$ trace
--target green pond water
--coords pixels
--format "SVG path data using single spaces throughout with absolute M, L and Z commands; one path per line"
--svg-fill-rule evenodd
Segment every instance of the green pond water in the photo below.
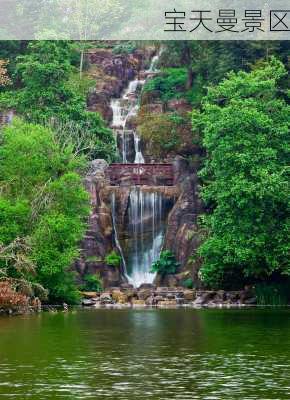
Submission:
M 274 309 L 215 310 L 102 310 L 62 313 L 0 318 L 0 398 L 19 399 L 113 399 L 119 400 L 144 399 L 169 399 L 241 399 L 290 399 L 290 309 Z

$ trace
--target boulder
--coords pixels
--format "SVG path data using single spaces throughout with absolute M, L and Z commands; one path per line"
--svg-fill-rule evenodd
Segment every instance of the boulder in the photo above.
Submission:
M 97 292 L 82 292 L 81 294 L 85 299 L 89 299 L 96 298 L 97 296 Z
M 148 306 L 153 306 L 157 304 L 156 298 L 153 296 L 148 297 L 145 301 L 145 304 Z
M 82 301 L 82 305 L 87 307 L 92 306 L 94 306 L 96 303 L 96 301 L 92 299 L 83 299 Z
M 177 305 L 177 301 L 175 300 L 163 300 L 159 302 L 158 303 L 158 307 L 164 308 L 169 307 L 176 307 Z
M 120 289 L 125 290 L 134 290 L 134 286 L 131 284 L 127 283 L 123 283 L 120 285 Z
M 215 302 L 219 302 L 219 303 L 223 302 L 227 300 L 227 296 L 225 291 L 223 290 L 219 290 L 219 292 L 218 290 L 214 299 Z
M 135 297 L 137 298 L 137 290 L 135 289 L 123 289 L 123 291 L 127 297 L 128 299 L 129 300 Z
M 192 301 L 194 300 L 196 296 L 195 295 L 195 291 L 193 290 L 185 290 L 184 293 L 184 300 L 188 301 Z
M 106 292 L 100 295 L 100 303 L 103 304 L 113 304 L 114 302 L 114 300 L 112 298 L 110 293 Z
M 124 304 L 128 302 L 128 298 L 126 294 L 127 293 L 122 292 L 119 290 L 113 290 L 112 293 L 112 299 L 117 303 Z
M 148 283 L 144 283 L 140 285 L 138 289 L 140 290 L 143 289 L 150 289 L 152 290 L 156 288 L 155 285 Z
M 150 289 L 140 289 L 142 290 L 138 290 L 138 299 L 141 300 L 145 300 L 149 298 L 152 294 L 152 290 Z
M 146 305 L 145 301 L 143 300 L 137 299 L 133 299 L 132 302 L 132 306 L 135 307 L 145 307 Z

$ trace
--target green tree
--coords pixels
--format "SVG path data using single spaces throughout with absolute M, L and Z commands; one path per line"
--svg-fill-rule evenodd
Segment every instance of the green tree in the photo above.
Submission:
M 63 300 L 72 303 L 78 299 L 78 293 L 71 268 L 72 262 L 78 255 L 78 244 L 84 233 L 86 220 L 89 210 L 88 195 L 83 187 L 81 178 L 77 172 L 84 166 L 84 159 L 74 155 L 70 146 L 65 148 L 61 147 L 52 131 L 39 125 L 28 124 L 16 119 L 12 125 L 5 128 L 2 133 L 2 144 L 0 148 L 0 186 L 1 190 L 0 203 L 0 240 L 2 247 L 8 248 L 13 241 L 26 237 L 29 243 L 25 253 L 25 260 L 30 260 L 31 264 L 25 262 L 24 265 L 33 265 L 27 279 L 34 283 L 38 283 L 48 290 L 50 301 L 59 301 Z M 9 268 L 8 277 L 17 278 L 13 269 Z M 5 265 L 0 263 L 0 267 Z
M 104 158 L 111 162 L 115 154 L 115 141 L 111 130 L 106 127 L 99 113 L 90 112 L 86 111 L 86 94 L 79 91 L 77 85 L 71 82 L 74 76 L 75 68 L 73 64 L 76 53 L 75 45 L 67 41 L 38 41 L 29 43 L 26 53 L 18 57 L 15 75 L 20 83 L 20 89 L 7 91 L 0 95 L 0 107 L 5 108 L 13 108 L 28 121 L 48 126 L 59 126 L 67 132 L 66 128 L 69 124 L 71 130 L 74 134 L 70 135 L 71 143 L 78 147 L 80 140 L 79 133 L 81 132 L 81 141 L 87 144 L 81 151 L 91 157 Z
M 207 156 L 201 175 L 203 182 L 202 196 L 208 208 L 208 214 L 204 218 L 208 235 L 199 250 L 204 262 L 201 272 L 202 281 L 214 287 L 237 283 L 242 284 L 244 279 L 264 279 L 276 273 L 290 275 L 290 269 L 288 253 L 289 233 L 289 176 L 287 176 L 287 154 L 289 154 L 289 107 L 280 95 L 279 83 L 287 74 L 282 63 L 273 58 L 270 63 L 250 73 L 242 72 L 232 73 L 216 87 L 209 89 L 208 95 L 204 99 L 201 113 L 193 112 L 193 127 L 199 126 L 203 133 L 203 143 L 207 151 Z

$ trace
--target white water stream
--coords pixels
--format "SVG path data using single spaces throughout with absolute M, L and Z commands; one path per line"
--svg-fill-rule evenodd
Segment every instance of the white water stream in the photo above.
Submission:
M 162 246 L 164 234 L 164 200 L 162 196 L 159 192 L 146 192 L 140 187 L 132 187 L 129 195 L 128 214 L 128 230 L 129 236 L 126 251 L 123 250 L 118 235 L 116 220 L 116 204 L 115 194 L 113 194 L 112 201 L 112 205 L 113 221 L 116 245 L 122 257 L 124 268 L 128 279 L 136 288 L 143 283 L 153 283 L 156 274 L 150 272 L 152 263 L 158 259 Z M 134 140 L 134 163 L 139 164 L 144 164 L 145 160 L 140 145 L 140 138 L 135 130 L 127 129 L 127 122 L 130 117 L 137 115 L 138 109 L 138 96 L 146 81 L 139 79 L 133 79 L 128 85 L 121 98 L 112 100 L 111 105 L 113 113 L 112 128 L 115 131 L 116 137 L 122 143 L 119 146 L 120 155 L 123 163 L 128 163 L 129 156 L 128 145 L 131 136 Z M 151 75 L 156 71 L 159 55 L 152 57 L 151 63 L 149 69 L 144 73 Z

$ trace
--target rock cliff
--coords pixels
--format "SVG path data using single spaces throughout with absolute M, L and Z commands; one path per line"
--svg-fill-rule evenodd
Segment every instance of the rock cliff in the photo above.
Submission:
M 114 249 L 118 251 L 115 245 L 111 211 L 107 188 L 107 183 L 105 175 L 105 170 L 108 165 L 104 160 L 95 160 L 92 161 L 90 170 L 85 179 L 84 183 L 90 195 L 91 203 L 91 211 L 88 222 L 88 227 L 85 236 L 80 245 L 81 251 L 81 256 L 75 264 L 75 268 L 79 274 L 79 279 L 81 282 L 85 275 L 99 273 L 104 287 L 108 287 L 118 285 L 126 281 L 122 269 L 120 268 L 107 265 L 104 258 Z
M 136 50 L 131 54 L 114 54 L 111 49 L 93 49 L 88 52 L 86 56 L 88 62 L 90 66 L 89 74 L 96 80 L 96 87 L 88 94 L 87 103 L 88 110 L 91 111 L 99 112 L 107 122 L 111 122 L 112 118 L 112 110 L 110 106 L 111 100 L 120 96 L 121 93 L 128 83 L 131 80 L 142 70 L 150 58 L 154 49 L 150 47 L 144 50 Z

